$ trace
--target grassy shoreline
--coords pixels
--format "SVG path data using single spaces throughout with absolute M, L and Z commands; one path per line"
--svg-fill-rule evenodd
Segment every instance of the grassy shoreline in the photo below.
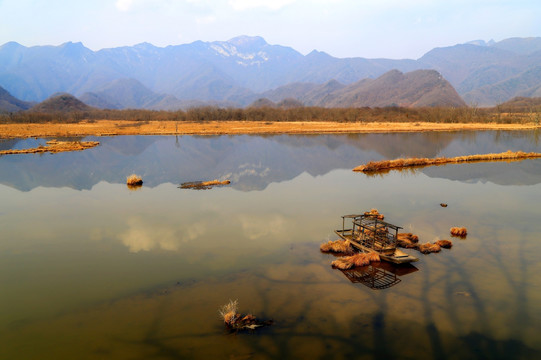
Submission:
M 0 138 L 57 137 L 109 136 L 130 135 L 224 135 L 263 134 L 332 134 L 365 133 L 415 132 L 436 131 L 465 131 L 488 130 L 533 130 L 541 128 L 540 126 L 534 123 L 514 123 L 510 124 L 496 123 L 460 123 L 406 122 L 339 122 L 325 121 L 271 122 L 249 121 L 218 121 L 196 122 L 159 121 L 98 120 L 96 121 L 82 121 L 78 123 L 20 123 L 0 124 Z

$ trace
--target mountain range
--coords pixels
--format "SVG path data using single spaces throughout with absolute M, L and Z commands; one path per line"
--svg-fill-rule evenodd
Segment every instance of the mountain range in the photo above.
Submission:
M 58 92 L 67 92 L 76 96 L 88 105 L 107 108 L 128 108 L 171 109 L 207 103 L 229 106 L 245 106 L 261 98 L 279 101 L 287 97 L 299 100 L 307 105 L 332 106 L 348 103 L 363 106 L 375 106 L 373 87 L 379 87 L 383 81 L 401 78 L 403 88 L 413 76 L 417 84 L 440 76 L 452 85 L 467 104 L 489 106 L 501 103 L 517 96 L 541 96 L 541 38 L 513 38 L 495 42 L 474 41 L 469 43 L 433 49 L 417 60 L 410 59 L 394 60 L 389 59 L 339 58 L 314 50 L 306 56 L 289 47 L 268 44 L 262 37 L 239 36 L 228 41 L 196 42 L 176 46 L 158 47 L 145 43 L 132 46 L 92 51 L 81 44 L 69 42 L 58 46 L 42 46 L 26 47 L 12 41 L 0 46 L 0 85 L 16 98 L 29 102 L 39 102 Z M 437 96 L 425 93 L 414 100 L 400 93 L 383 105 L 406 103 L 412 106 L 419 104 L 432 104 Z M 434 70 L 438 73 L 416 73 L 416 70 Z M 446 87 L 441 89 L 448 97 L 453 91 Z M 432 85 L 441 87 L 443 82 L 435 81 Z M 288 95 L 278 99 L 279 92 Z

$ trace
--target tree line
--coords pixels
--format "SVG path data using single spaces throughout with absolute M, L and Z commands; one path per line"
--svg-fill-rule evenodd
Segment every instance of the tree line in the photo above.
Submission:
M 450 123 L 481 123 L 485 122 L 516 123 L 534 122 L 539 119 L 539 112 L 505 112 L 500 108 L 487 108 L 465 107 L 460 108 L 442 107 L 420 108 L 389 107 L 335 108 L 313 107 L 277 108 L 273 107 L 225 108 L 210 106 L 191 108 L 187 110 L 169 111 L 160 111 L 136 109 L 118 110 L 97 110 L 45 113 L 24 111 L 20 112 L 0 114 L 0 123 L 78 123 L 84 121 L 109 120 L 154 121 L 202 122 L 215 121 L 254 121 L 267 122 L 302 121 L 306 122 L 315 121 L 338 122 L 423 122 Z

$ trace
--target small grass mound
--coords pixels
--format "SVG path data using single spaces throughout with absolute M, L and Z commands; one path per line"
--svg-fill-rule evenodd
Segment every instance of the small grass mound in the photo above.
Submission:
M 372 262 L 380 262 L 380 257 L 377 252 L 373 251 L 368 253 L 357 253 L 353 255 L 349 256 L 345 256 L 333 261 L 331 264 L 334 268 L 337 268 L 341 270 L 346 270 L 350 269 L 354 267 L 360 267 L 369 265 Z
M 436 244 L 426 243 L 418 246 L 418 250 L 423 254 L 436 253 L 441 251 L 441 249 L 440 245 Z
M 449 240 L 439 240 L 434 243 L 438 245 L 442 248 L 450 249 L 452 246 L 453 245 L 451 241 Z
M 397 236 L 397 243 L 399 247 L 406 248 L 410 248 L 417 249 L 419 240 L 418 236 L 411 233 L 398 233 Z
M 346 254 L 351 254 L 355 253 L 349 241 L 339 239 L 334 241 L 329 241 L 326 243 L 321 244 L 320 249 L 322 252 L 329 253 L 327 252 Z
M 127 177 L 127 185 L 130 186 L 141 186 L 143 183 L 143 181 L 141 177 L 135 174 L 133 174 Z
M 461 237 L 463 238 L 467 236 L 467 229 L 464 227 L 452 227 L 450 230 L 451 235 L 455 237 Z
M 375 217 L 380 220 L 384 220 L 384 215 L 380 213 L 379 212 L 377 209 L 374 208 L 369 211 L 368 211 L 363 214 L 367 216 L 371 216 Z

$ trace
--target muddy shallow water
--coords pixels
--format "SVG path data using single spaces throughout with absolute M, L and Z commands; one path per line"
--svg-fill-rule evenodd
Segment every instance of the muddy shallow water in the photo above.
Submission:
M 352 168 L 369 160 L 407 156 L 451 156 L 517 150 L 541 152 L 540 135 L 534 132 L 480 132 L 312 136 L 124 137 L 100 138 L 100 147 L 76 153 L 0 156 L 0 358 L 14 359 L 329 358 L 503 358 L 538 358 L 541 354 L 541 263 L 537 260 L 541 254 L 541 160 L 450 165 L 372 176 L 351 172 Z M 378 267 L 362 269 L 369 281 L 352 282 L 344 273 L 329 266 L 334 256 L 318 252 L 320 243 L 337 238 L 332 231 L 342 226 L 340 215 L 378 208 L 388 221 L 420 236 L 421 242 L 453 239 L 454 248 L 426 256 L 407 249 L 421 260 L 409 268 Z M 272 326 L 241 334 L 228 334 L 219 318 L 218 309 L 231 299 L 239 300 L 239 311 L 275 321 Z M 182 182 L 230 178 L 232 185 L 210 190 L 187 190 L 177 188 Z M 124 178 L 134 172 L 142 176 L 145 184 L 137 192 L 127 189 Z M 391 286 L 378 290 L 371 289 L 370 274 L 385 274 Z M 0 141 L 0 148 L 22 148 L 45 140 Z M 450 238 L 449 229 L 454 226 L 467 226 L 469 235 L 464 239 Z

